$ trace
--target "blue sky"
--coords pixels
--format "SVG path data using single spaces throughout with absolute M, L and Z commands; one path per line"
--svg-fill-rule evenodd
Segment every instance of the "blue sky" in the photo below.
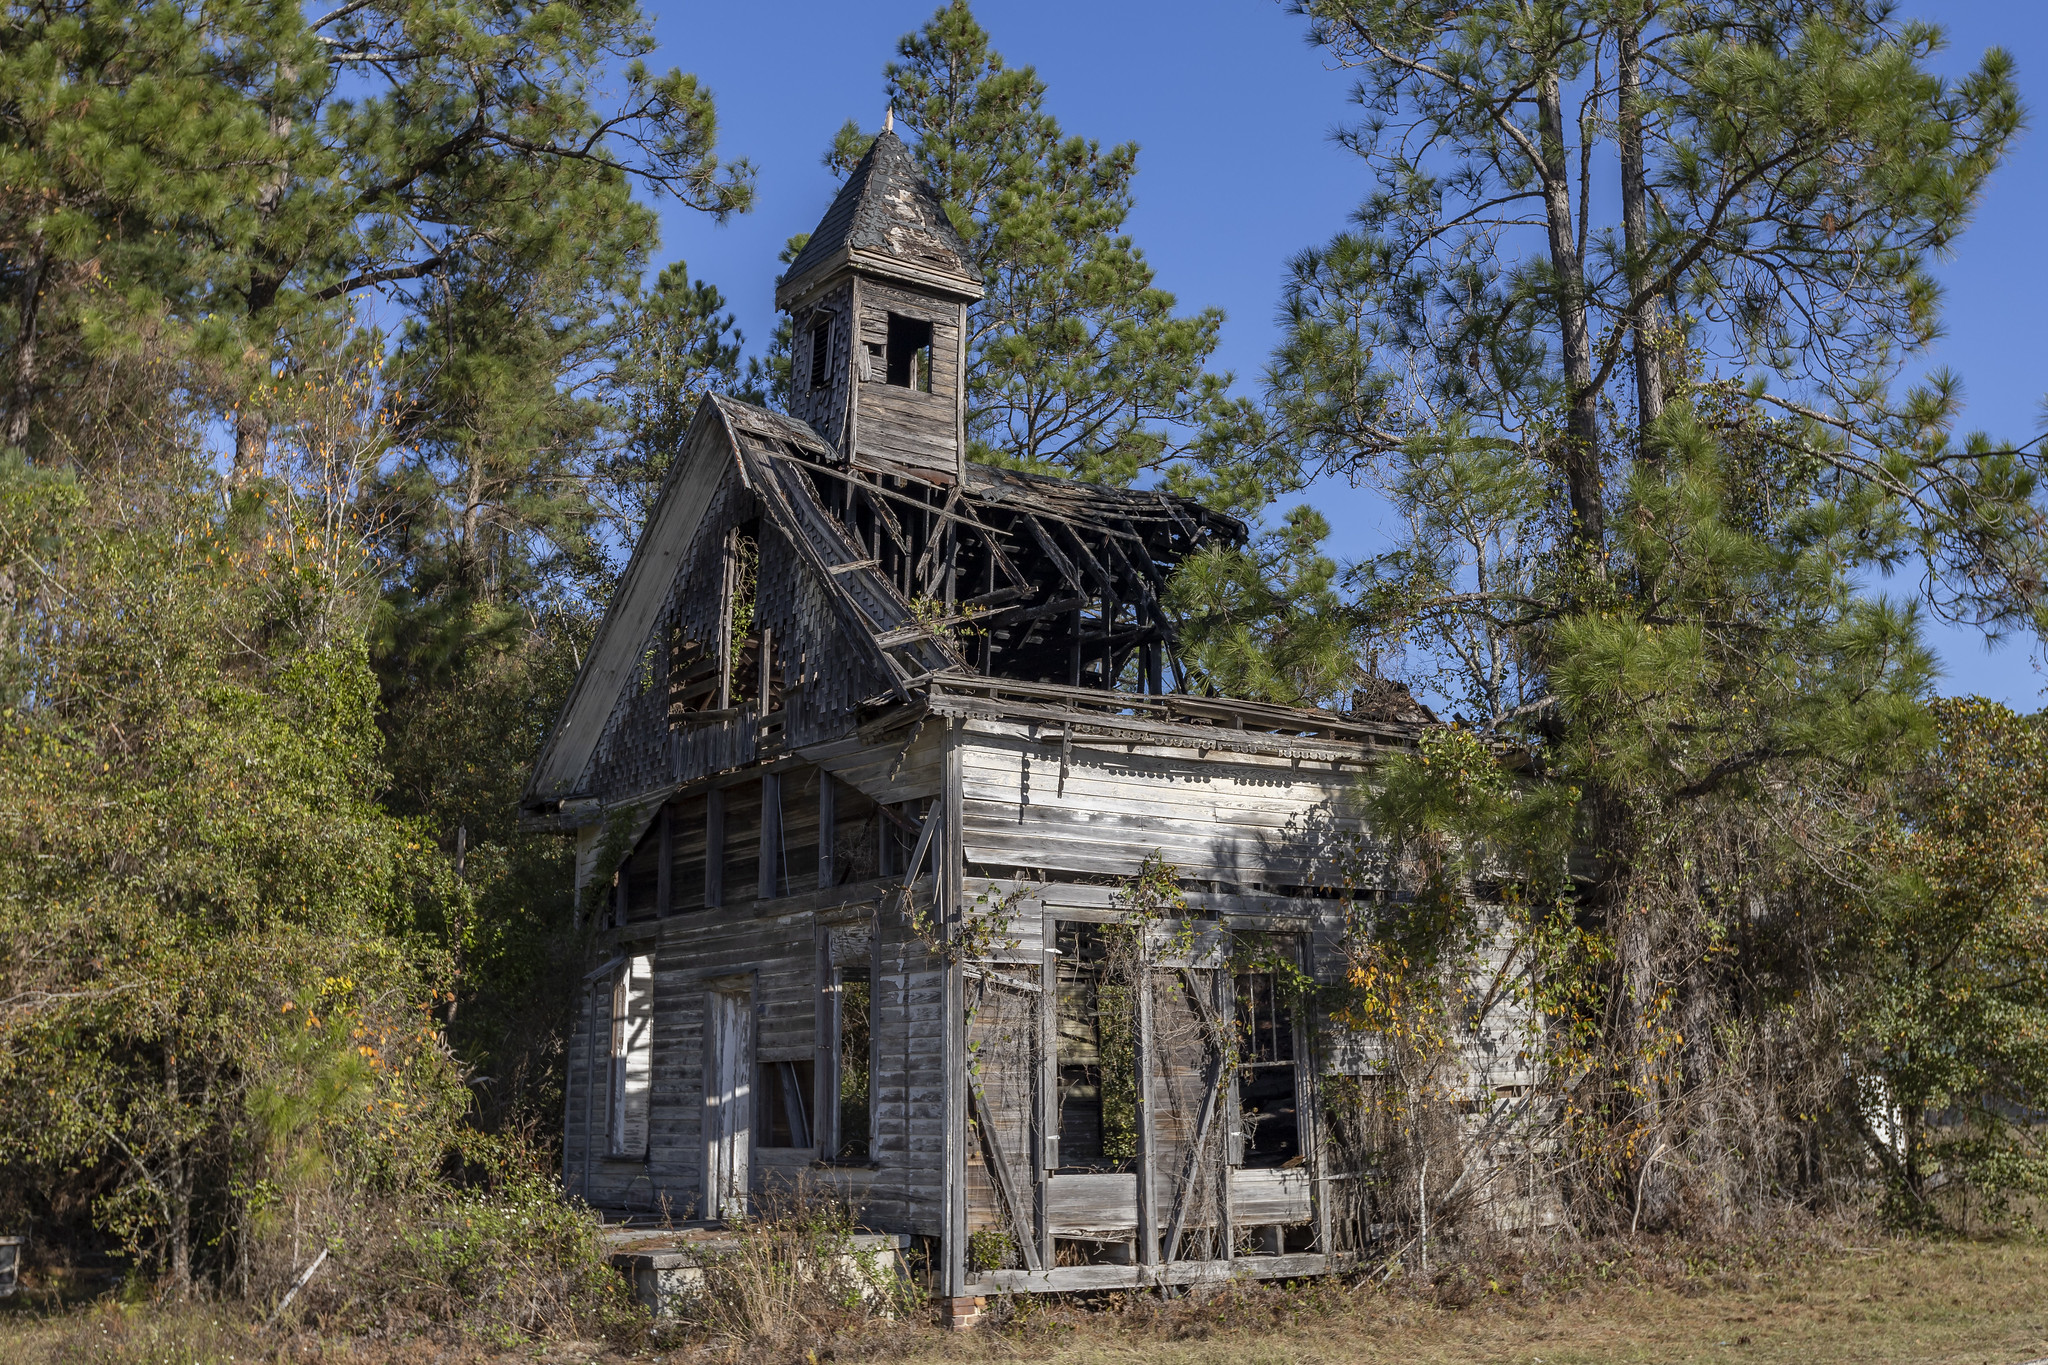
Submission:
M 1227 313 L 1219 364 L 1253 385 L 1277 336 L 1274 315 L 1287 258 L 1339 230 L 1366 187 L 1362 166 L 1327 137 L 1349 114 L 1349 81 L 1302 41 L 1302 23 L 1270 0 L 983 0 L 973 8 L 1010 65 L 1034 64 L 1049 86 L 1049 107 L 1070 133 L 1141 145 L 1132 234 L 1184 308 L 1218 306 Z M 718 95 L 722 155 L 750 158 L 759 170 L 757 209 L 722 226 L 672 207 L 665 213 L 661 261 L 682 260 L 725 293 L 752 343 L 772 331 L 776 255 L 789 235 L 812 228 L 836 186 L 820 160 L 832 134 L 849 116 L 873 128 L 883 115 L 882 69 L 900 36 L 925 22 L 938 0 L 871 0 L 858 6 L 791 0 L 774 3 L 649 3 L 662 46 L 651 63 L 696 72 Z M 1907 1 L 1904 11 L 1945 25 L 1951 44 L 1936 65 L 1959 73 L 1995 44 L 2012 52 L 2037 130 L 2023 134 L 1941 276 L 1947 290 L 1947 335 L 1923 360 L 1961 375 L 1968 404 L 1964 425 L 2022 441 L 2036 434 L 2048 381 L 2048 277 L 2039 243 L 2048 200 L 2048 7 L 1981 0 Z M 2040 705 L 2045 680 L 2022 639 L 1991 651 L 1974 632 L 1930 630 L 1944 666 L 1944 692 L 1980 692 L 2030 710 Z M 1369 494 L 1325 486 L 1310 491 L 1337 528 L 1331 544 L 1339 557 L 1360 557 L 1380 547 L 1383 510 Z

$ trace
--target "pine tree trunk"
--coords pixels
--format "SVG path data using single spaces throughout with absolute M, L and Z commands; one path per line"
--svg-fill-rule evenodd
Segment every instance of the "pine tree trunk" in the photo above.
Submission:
M 164 1063 L 164 1085 L 170 1133 L 163 1173 L 168 1220 L 167 1241 L 168 1290 L 174 1299 L 181 1302 L 189 1299 L 192 1285 L 191 1252 L 191 1178 L 180 1132 L 182 1107 L 180 1067 L 176 1054 L 167 1052 Z
M 1619 107 L 1618 136 L 1627 284 L 1633 302 L 1630 323 L 1637 388 L 1639 461 L 1650 462 L 1657 458 L 1652 433 L 1664 412 L 1663 356 L 1657 334 L 1662 319 L 1661 300 L 1655 296 L 1642 298 L 1648 274 L 1647 198 L 1642 123 L 1640 24 L 1631 20 L 1619 33 Z
M 245 396 L 236 414 L 234 456 L 230 482 L 238 488 L 266 475 L 271 423 L 263 391 L 271 377 L 267 362 L 262 384 Z M 283 283 L 283 275 L 271 275 L 252 281 L 247 299 L 251 331 L 267 325 Z
M 37 333 L 41 300 L 49 272 L 49 254 L 38 237 L 30 266 L 24 273 L 17 306 L 17 328 L 5 429 L 0 434 L 0 446 L 24 447 L 28 436 L 36 382 L 39 375 Z
M 461 529 L 463 551 L 473 565 L 480 569 L 482 562 L 480 541 L 481 515 L 484 497 L 482 458 L 480 453 L 472 448 L 466 473 Z
M 1560 83 L 1555 72 L 1543 77 L 1538 92 L 1542 162 L 1540 170 L 1569 404 L 1563 464 L 1571 510 L 1575 519 L 1574 542 L 1586 562 L 1597 562 L 1604 539 L 1604 508 L 1596 394 L 1592 380 L 1592 351 L 1585 299 L 1583 264 L 1577 248 L 1563 130 Z

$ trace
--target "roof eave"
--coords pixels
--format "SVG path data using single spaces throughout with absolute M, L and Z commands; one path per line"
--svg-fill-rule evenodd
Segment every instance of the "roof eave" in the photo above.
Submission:
M 984 296 L 984 283 L 969 276 L 923 267 L 882 254 L 843 247 L 797 275 L 787 277 L 776 288 L 775 303 L 778 310 L 789 311 L 848 271 L 917 285 L 962 302 L 972 302 Z

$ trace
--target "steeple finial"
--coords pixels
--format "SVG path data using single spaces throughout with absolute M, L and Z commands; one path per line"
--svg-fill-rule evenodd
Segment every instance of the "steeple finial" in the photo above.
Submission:
M 893 104 L 890 105 L 885 113 L 884 132 L 889 132 L 893 131 Z

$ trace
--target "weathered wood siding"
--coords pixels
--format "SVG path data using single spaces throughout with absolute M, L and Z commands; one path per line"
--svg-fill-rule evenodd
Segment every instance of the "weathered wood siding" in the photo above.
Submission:
M 963 306 L 865 279 L 858 291 L 859 337 L 866 364 L 856 397 L 854 461 L 863 467 L 950 483 L 961 476 L 961 446 L 957 424 L 960 389 L 959 356 L 965 313 Z M 891 313 L 933 324 L 931 393 L 888 384 L 883 369 L 871 357 L 886 353 L 888 317 Z
M 789 414 L 808 424 L 829 445 L 844 452 L 850 411 L 859 362 L 855 349 L 854 283 L 847 279 L 809 299 L 799 301 L 792 314 L 795 323 Z M 811 335 L 814 323 L 821 317 L 828 321 L 830 346 L 824 384 L 817 384 L 812 371 Z
M 652 1085 L 644 1159 L 619 1159 L 607 1153 L 608 977 L 589 985 L 568 1061 L 565 1174 L 569 1186 L 603 1208 L 693 1215 L 704 1203 L 706 1015 L 712 991 L 746 990 L 754 1011 L 754 1063 L 814 1063 L 831 1052 L 820 1013 L 821 940 L 863 943 L 871 982 L 873 1140 L 868 1167 L 824 1165 L 819 1146 L 767 1148 L 758 1107 L 750 1172 L 757 1192 L 803 1180 L 840 1190 L 867 1226 L 936 1235 L 941 1231 L 942 1154 L 945 1132 L 941 1052 L 943 972 L 910 925 L 913 908 L 930 915 L 936 886 L 928 867 L 909 908 L 900 903 L 904 835 L 881 811 L 886 804 L 915 819 L 938 787 L 940 727 L 904 725 L 867 745 L 853 739 L 822 747 L 820 765 L 792 762 L 740 770 L 688 786 L 654 814 L 620 870 L 628 921 L 602 933 L 606 956 L 652 953 L 654 959 Z M 832 783 L 832 857 L 821 859 L 822 796 Z M 810 1116 L 836 1100 L 824 1070 L 815 1070 Z M 899 853 L 894 875 L 883 875 L 881 845 L 892 836 Z
M 871 949 L 874 1138 L 870 1168 L 820 1165 L 818 1147 L 765 1147 L 757 1106 L 751 1167 L 756 1192 L 804 1180 L 846 1193 L 866 1226 L 936 1235 L 940 1230 L 941 1153 L 944 1135 L 943 1083 L 938 1044 L 943 973 L 893 909 L 896 882 L 877 882 L 675 916 L 660 922 L 654 935 L 653 1076 L 645 1157 L 608 1156 L 604 1108 L 609 989 L 587 992 L 568 1066 L 569 1097 L 565 1173 L 569 1187 L 599 1206 L 634 1212 L 669 1210 L 678 1218 L 696 1215 L 703 1201 L 705 1016 L 711 992 L 739 986 L 752 994 L 755 1063 L 810 1063 L 818 1053 L 818 925 L 821 912 L 843 927 L 849 910 L 878 913 Z
M 1198 756 L 1185 749 L 1163 750 L 1124 744 L 1064 743 L 1060 729 L 971 720 L 962 754 L 967 862 L 995 873 L 1029 868 L 1053 877 L 1132 877 L 1150 854 L 1160 854 L 1188 880 L 1256 890 L 1292 888 L 1371 889 L 1382 877 L 1382 848 L 1362 833 L 1363 803 L 1359 771 L 1242 754 Z

